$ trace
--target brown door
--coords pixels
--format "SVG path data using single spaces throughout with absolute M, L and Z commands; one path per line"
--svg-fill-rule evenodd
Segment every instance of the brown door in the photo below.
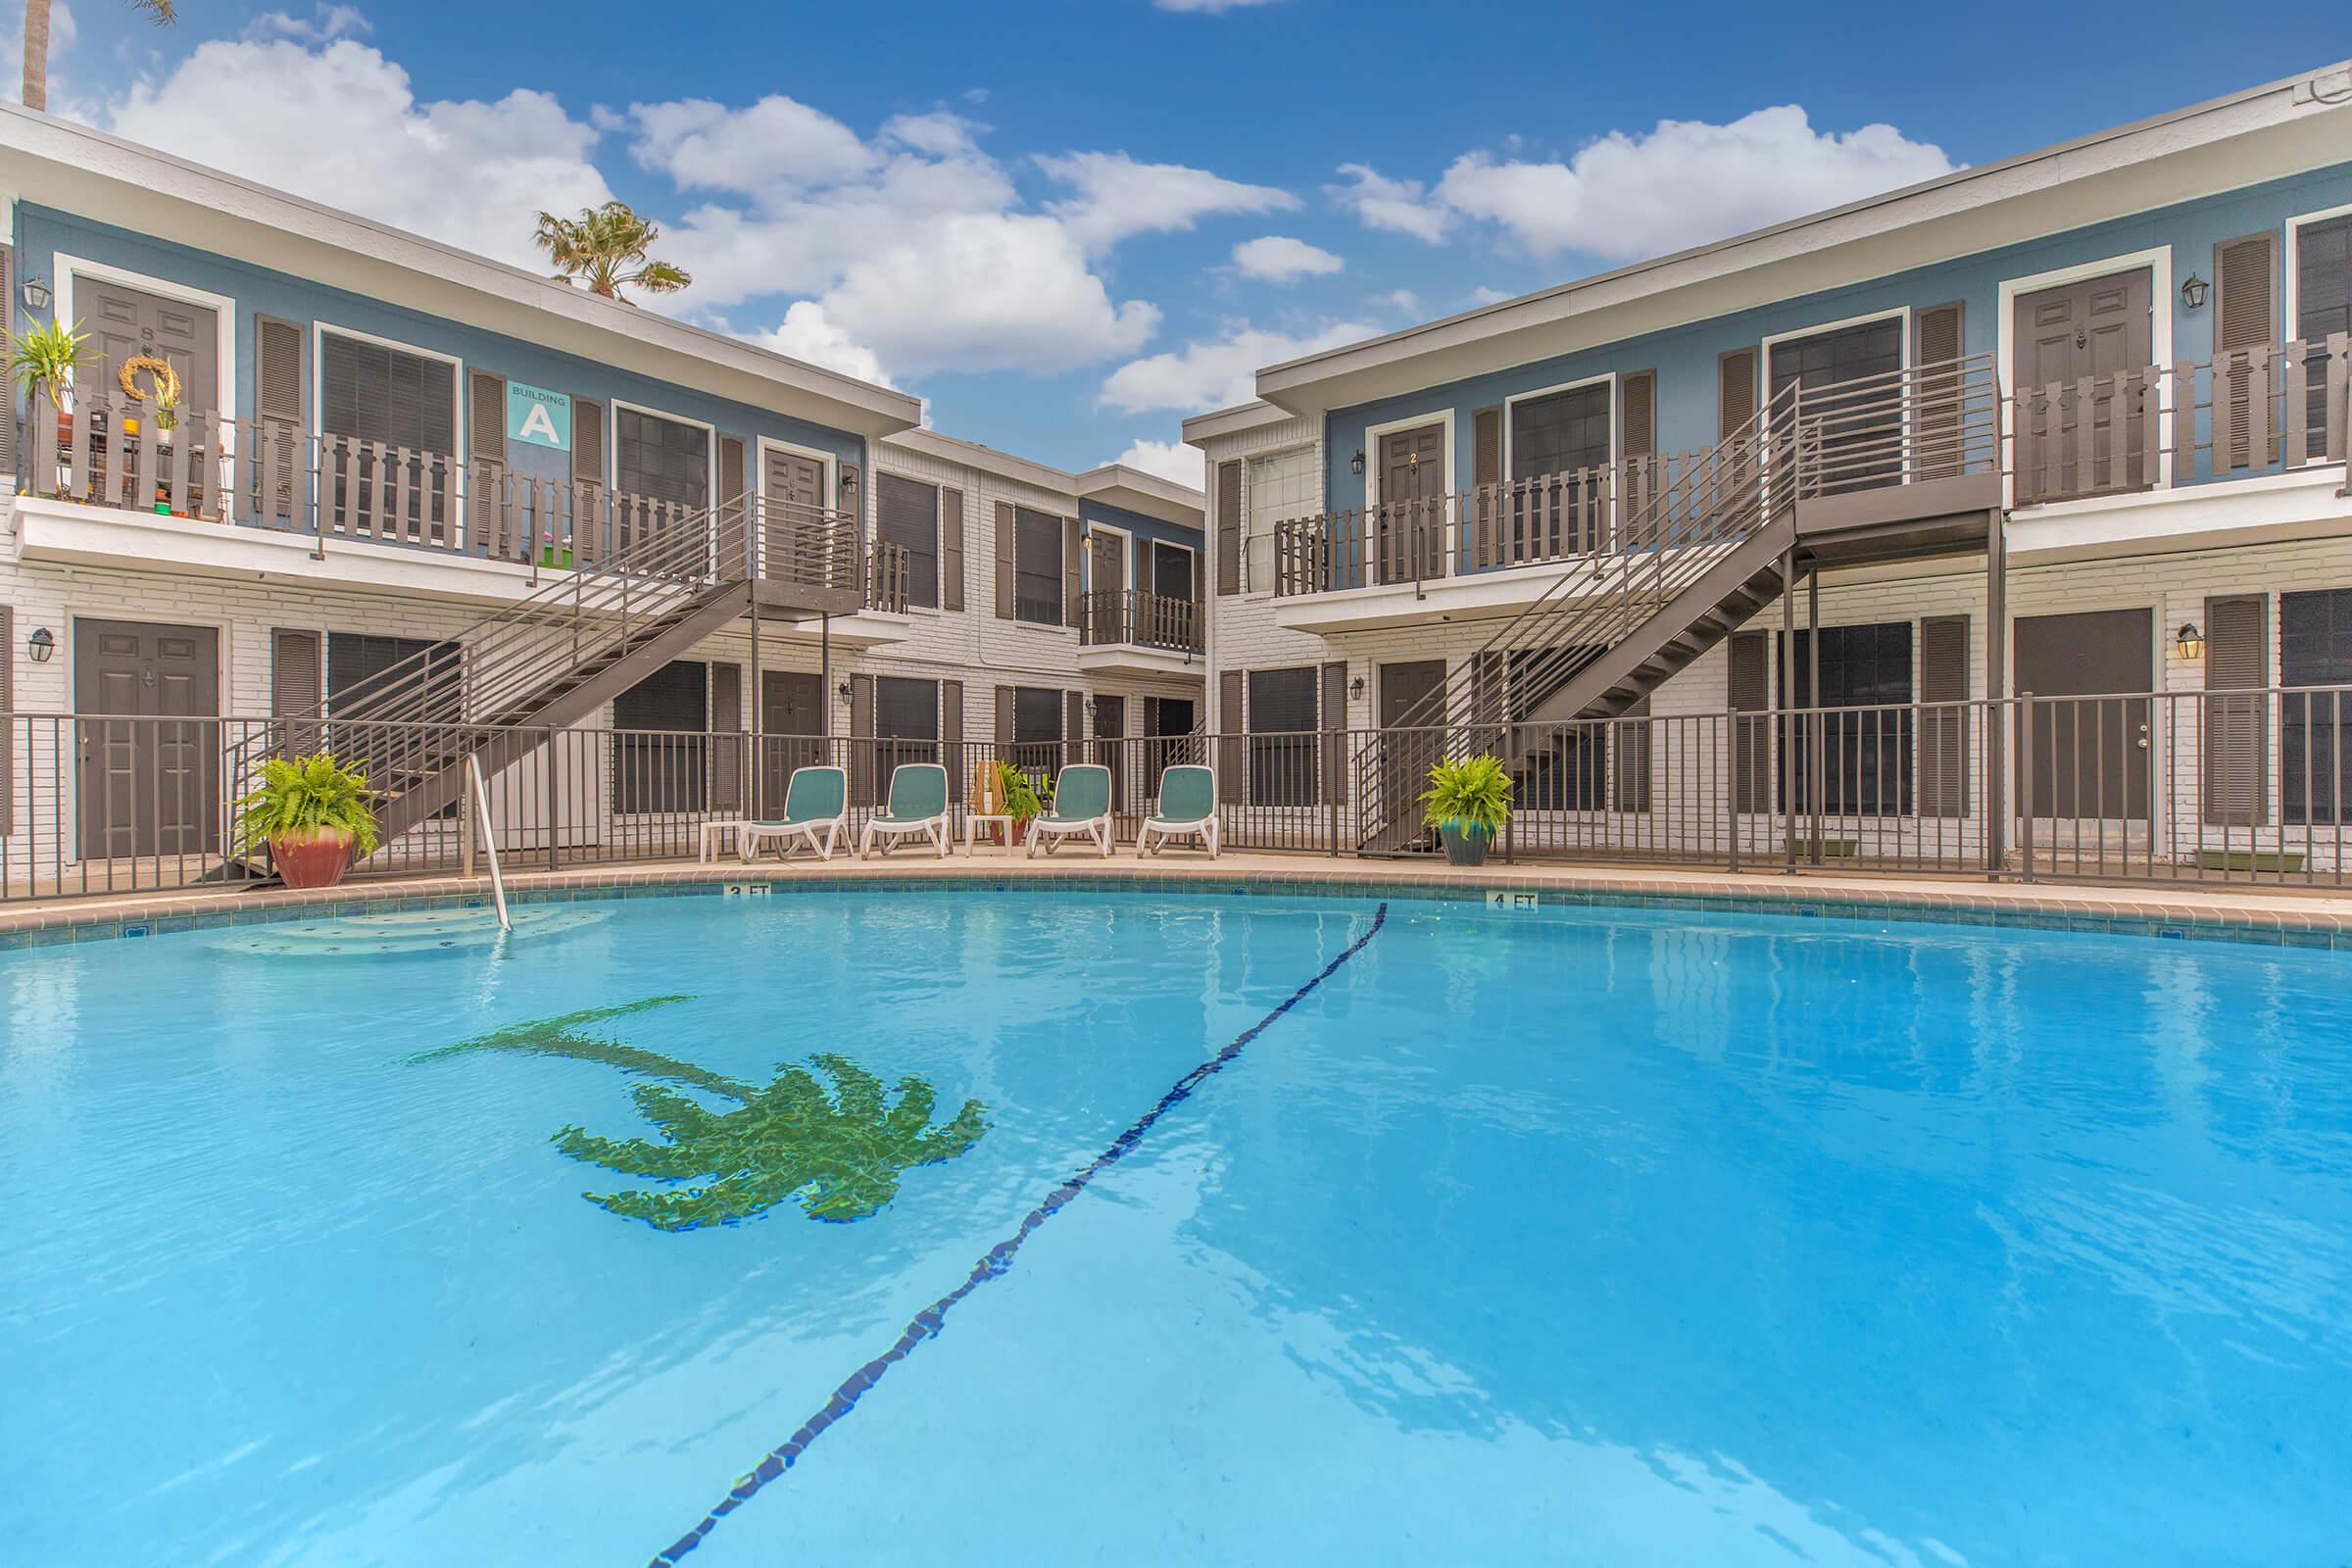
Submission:
M 75 619 L 74 683 L 76 712 L 106 716 L 78 723 L 79 842 L 84 858 L 146 855 L 202 854 L 218 847 L 220 818 L 218 633 L 211 628 Z
M 1134 640 L 1132 632 L 1126 627 L 1123 613 L 1125 602 L 1123 591 L 1127 586 L 1125 536 L 1098 528 L 1091 532 L 1091 585 L 1097 621 L 1090 629 L 1091 640 L 1099 643 Z
M 766 448 L 762 460 L 760 575 L 767 579 L 836 587 L 848 581 L 845 564 L 833 561 L 835 541 L 822 525 L 825 503 L 823 463 L 797 452 Z
M 2147 372 L 2152 353 L 2151 273 L 2143 269 L 2020 296 L 2015 302 L 2017 501 L 2022 504 L 2148 487 L 2154 478 L 2148 449 L 2155 407 Z
M 764 759 L 761 816 L 772 817 L 781 815 L 791 773 L 795 768 L 828 761 L 824 742 L 825 722 L 821 677 L 813 673 L 769 670 L 762 673 L 762 722 Z
M 1384 732 L 1409 720 L 1423 730 L 1442 726 L 1444 714 L 1435 712 L 1431 695 L 1445 687 L 1447 664 L 1440 660 L 1381 664 L 1379 668 L 1380 695 L 1379 721 Z M 1413 822 L 1419 820 L 1416 803 L 1425 786 L 1426 763 L 1438 751 L 1421 735 L 1402 745 L 1384 743 L 1381 796 L 1392 821 L 1410 809 Z
M 1373 529 L 1379 581 L 1386 584 L 1440 576 L 1444 542 L 1444 426 L 1433 424 L 1415 429 L 1385 434 L 1380 440 L 1380 490 Z
M 162 359 L 171 364 L 181 383 L 180 410 L 186 413 L 211 412 L 219 400 L 217 378 L 218 318 L 214 311 L 108 282 L 76 278 L 76 311 L 87 322 L 92 360 L 77 375 L 77 385 L 99 389 L 108 401 L 119 395 L 118 373 L 123 363 L 140 355 Z M 152 377 L 142 374 L 134 379 L 142 395 L 151 395 Z
M 2149 701 L 2143 696 L 2153 681 L 2153 623 L 2148 609 L 2018 617 L 2014 635 L 2016 689 L 2037 699 L 2025 710 L 2032 734 L 2020 738 L 2021 766 L 2030 747 L 2028 808 L 2037 818 L 2143 820 L 2149 812 L 2151 751 Z

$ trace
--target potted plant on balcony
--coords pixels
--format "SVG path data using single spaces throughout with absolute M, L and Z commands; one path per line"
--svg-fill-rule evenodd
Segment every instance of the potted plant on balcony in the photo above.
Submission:
M 52 320 L 49 324 L 7 335 L 6 370 L 11 380 L 26 394 L 29 413 L 37 419 L 41 401 L 45 396 L 54 412 L 59 448 L 70 446 L 74 374 L 86 360 L 87 334 L 78 333 L 60 321 Z M 63 490 L 62 466 L 56 484 Z
M 259 786 L 237 802 L 237 852 L 248 855 L 267 845 L 272 866 L 290 888 L 318 888 L 335 886 L 353 862 L 373 853 L 378 843 L 378 830 L 364 773 L 323 753 L 300 759 L 272 759 L 264 764 Z
M 1460 866 L 1484 865 L 1493 841 L 1511 817 L 1512 781 L 1498 760 L 1489 754 L 1461 760 L 1442 760 L 1431 768 L 1429 789 L 1422 797 L 1427 824 L 1439 830 L 1450 864 Z

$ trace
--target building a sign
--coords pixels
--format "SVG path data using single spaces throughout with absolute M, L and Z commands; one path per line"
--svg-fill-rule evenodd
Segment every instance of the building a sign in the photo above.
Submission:
M 569 395 L 509 381 L 507 392 L 507 434 L 510 441 L 538 445 L 565 453 L 571 450 L 571 400 Z

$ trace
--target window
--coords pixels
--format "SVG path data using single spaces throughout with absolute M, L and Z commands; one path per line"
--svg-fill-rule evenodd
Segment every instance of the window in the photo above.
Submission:
M 1523 480 L 1606 466 L 1612 459 L 1611 385 L 1605 381 L 1513 402 L 1510 406 L 1510 479 Z
M 1014 692 L 1012 749 L 1011 760 L 1023 771 L 1050 776 L 1061 764 L 1063 732 L 1063 692 L 1057 688 L 1017 687 Z
M 1063 569 L 1063 518 L 1025 508 L 1015 508 L 1014 597 L 1016 619 L 1039 624 L 1061 625 L 1065 616 L 1061 601 Z
M 1148 545 L 1150 560 L 1148 581 L 1152 592 L 1159 597 L 1190 602 L 1194 597 L 1195 553 L 1187 549 L 1159 541 L 1150 541 Z
M 416 732 L 393 726 L 414 723 L 458 723 L 463 721 L 462 651 L 456 642 L 330 632 L 327 637 L 327 715 L 344 721 L 327 729 L 326 747 L 342 760 L 363 770 L 375 790 L 401 789 L 403 759 L 414 754 Z M 445 817 L 455 814 L 455 803 L 436 814 Z
M 2330 824 L 2344 819 L 2346 773 L 2352 770 L 2352 703 L 2330 692 L 2286 696 L 2282 701 L 2280 764 L 2284 813 L 2288 822 Z M 2280 677 L 2285 687 L 2326 687 L 2352 684 L 2352 589 L 2281 594 L 2279 601 Z
M 1822 736 L 1822 808 L 1827 812 L 1862 815 L 1908 814 L 1911 808 L 1913 712 L 1906 706 L 1897 710 L 1832 712 L 1817 721 L 1798 720 L 1793 759 L 1797 810 L 1811 810 L 1814 768 L 1809 755 L 1814 734 Z M 1821 628 L 1820 709 L 1870 709 L 1872 705 L 1908 705 L 1912 700 L 1912 626 L 1909 621 Z M 1811 631 L 1798 631 L 1790 667 L 1782 674 L 1796 683 L 1788 704 L 1797 708 L 1811 707 Z
M 874 733 L 878 740 L 876 777 L 887 779 L 895 767 L 904 763 L 940 762 L 940 698 L 938 681 L 897 677 L 877 677 L 875 683 Z
M 934 609 L 939 608 L 939 487 L 889 473 L 881 473 L 876 482 L 878 530 L 881 539 L 904 548 L 908 553 L 907 599 L 910 605 Z
M 617 812 L 700 811 L 705 806 L 704 733 L 708 714 L 708 666 L 702 662 L 681 661 L 667 664 L 616 698 L 613 705 L 614 750 L 613 809 Z
M 1250 671 L 1247 693 L 1250 800 L 1257 805 L 1313 805 L 1318 792 L 1317 745 L 1318 672 L 1314 666 Z
M 1275 587 L 1275 528 L 1278 521 L 1307 517 L 1317 512 L 1314 453 L 1309 448 L 1248 461 L 1245 472 L 1245 533 L 1242 588 L 1247 591 L 1269 592 Z
M 2352 331 L 2352 214 L 2296 226 L 2296 336 L 2304 342 L 2321 343 L 2331 333 Z M 2323 353 L 2312 356 L 2307 373 L 2308 428 L 2316 433 L 2325 428 L 2327 356 Z
M 1898 479 L 1901 466 L 1902 405 L 1900 384 L 1893 374 L 1902 368 L 1903 318 L 1887 317 L 1775 343 L 1770 348 L 1768 396 L 1776 397 L 1792 383 L 1818 395 L 1806 399 L 1806 418 L 1826 421 L 1820 455 L 1828 493 L 1867 488 Z M 1866 384 L 1834 395 L 1828 390 L 1859 381 Z
M 613 421 L 615 488 L 622 494 L 671 504 L 692 512 L 709 506 L 710 439 L 709 428 L 615 405 Z
M 322 431 L 370 443 L 446 456 L 455 454 L 458 367 L 448 361 L 331 331 L 320 332 L 320 418 Z

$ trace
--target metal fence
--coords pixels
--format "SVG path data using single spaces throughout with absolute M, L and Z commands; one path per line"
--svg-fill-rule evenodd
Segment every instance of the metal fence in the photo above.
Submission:
M 362 767 L 419 755 L 484 760 L 490 828 L 511 867 L 557 868 L 694 858 L 705 851 L 710 823 L 779 815 L 793 768 L 823 762 L 848 770 L 854 833 L 884 802 L 897 764 L 937 761 L 948 768 L 957 840 L 982 768 L 1009 762 L 1043 785 L 1066 764 L 1097 761 L 1112 769 L 1115 835 L 1132 843 L 1169 765 L 1200 762 L 1216 770 L 1226 847 L 1340 854 L 1433 854 L 1433 836 L 1376 833 L 1386 813 L 1370 797 L 1418 797 L 1430 755 L 1495 755 L 1515 778 L 1516 812 L 1496 851 L 1504 859 L 2315 889 L 2352 886 L 2352 686 L 1981 700 L 1793 710 L 1714 711 L 1537 724 L 1000 742 L 573 728 L 548 729 L 345 720 L 26 714 L 0 715 L 0 899 L 103 895 L 181 887 L 249 885 L 269 875 L 266 858 L 235 854 L 232 808 L 268 758 L 328 751 Z M 356 870 L 361 877 L 445 871 L 466 864 L 468 802 L 456 791 Z

